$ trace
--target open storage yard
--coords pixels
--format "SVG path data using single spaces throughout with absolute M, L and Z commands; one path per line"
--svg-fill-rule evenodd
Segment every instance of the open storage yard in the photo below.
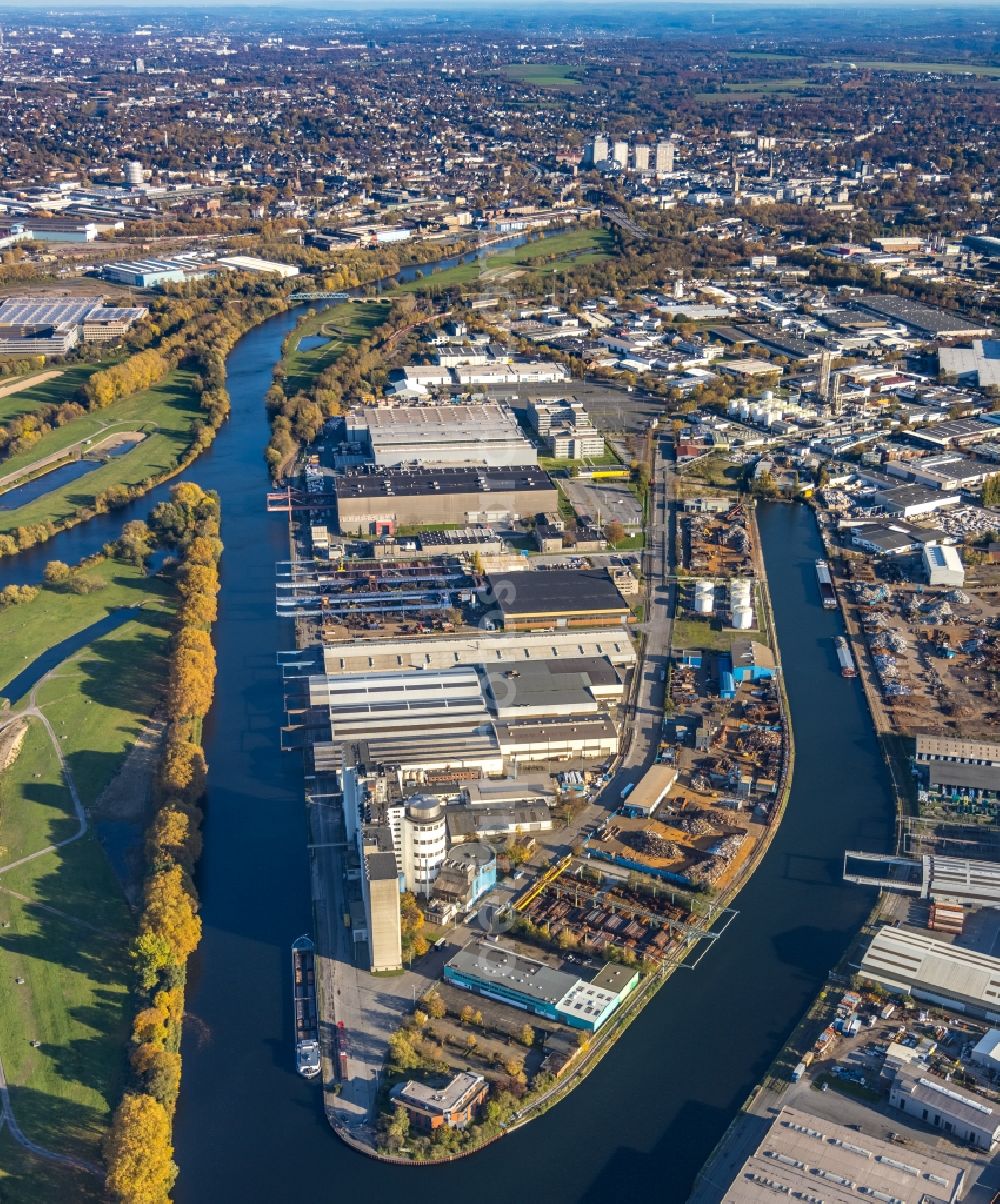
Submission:
M 850 565 L 853 572 L 842 591 L 850 617 L 860 630 L 883 700 L 895 729 L 902 734 L 924 733 L 989 739 L 995 734 L 1000 716 L 1000 585 L 995 566 L 984 566 L 980 571 L 981 586 L 972 581 L 964 589 L 933 588 L 886 578 L 900 575 L 891 569 L 873 573 L 871 560 L 851 556 Z

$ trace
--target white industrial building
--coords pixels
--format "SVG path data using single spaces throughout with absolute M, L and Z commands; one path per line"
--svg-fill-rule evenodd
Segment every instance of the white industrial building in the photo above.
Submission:
M 292 278 L 299 275 L 299 268 L 294 265 L 265 260 L 257 257 L 238 255 L 220 258 L 217 262 L 222 266 L 234 271 L 256 274 L 273 274 L 285 278 Z
M 937 1129 L 957 1141 L 972 1145 L 991 1153 L 1000 1138 L 1000 1114 L 984 1099 L 969 1092 L 955 1089 L 950 1083 L 933 1075 L 903 1068 L 898 1071 L 890 1087 L 889 1103 L 907 1114 Z
M 773 1204 L 774 1200 L 821 1201 L 825 1204 L 857 1204 L 866 1199 L 890 1204 L 954 1204 L 962 1194 L 966 1178 L 963 1169 L 931 1153 L 929 1147 L 909 1145 L 904 1153 L 891 1143 L 784 1104 L 721 1197 L 726 1204 Z
M 474 769 L 484 776 L 503 773 L 503 760 L 476 670 L 465 667 L 434 671 L 316 676 L 309 678 L 309 705 L 329 710 L 332 746 L 365 740 L 374 762 L 397 765 L 407 774 L 444 769 Z M 330 756 L 324 742 L 316 743 L 317 755 Z
M 939 940 L 923 932 L 886 926 L 877 932 L 862 960 L 860 975 L 899 994 L 909 994 L 913 997 L 996 1022 L 1000 1021 L 1000 959 Z
M 965 570 L 958 552 L 954 546 L 947 544 L 929 544 L 922 548 L 922 560 L 929 584 L 933 586 L 958 587 L 964 586 Z
M 508 407 L 493 402 L 462 405 L 430 404 L 366 407 L 352 411 L 344 420 L 346 436 L 349 443 L 377 465 L 393 467 L 416 463 L 426 466 L 481 464 L 498 467 L 537 464 L 537 453 L 521 432 L 514 414 Z
M 448 837 L 445 806 L 440 801 L 430 796 L 417 795 L 407 801 L 401 828 L 401 859 L 406 890 L 428 897 L 447 855 Z
M 458 635 L 430 640 L 419 638 L 373 641 L 349 640 L 327 643 L 323 649 L 324 671 L 328 674 L 359 674 L 411 669 L 423 670 L 523 662 L 556 661 L 603 658 L 624 672 L 636 664 L 635 646 L 626 631 L 592 630 L 526 632 L 481 632 L 474 635 Z

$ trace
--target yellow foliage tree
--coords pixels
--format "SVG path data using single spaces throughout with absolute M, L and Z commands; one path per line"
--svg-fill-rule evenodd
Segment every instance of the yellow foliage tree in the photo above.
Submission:
M 150 875 L 145 890 L 145 907 L 140 924 L 140 931 L 157 933 L 168 942 L 178 963 L 183 961 L 196 949 L 201 937 L 201 921 L 195 910 L 195 903 L 180 866 L 175 865 Z
M 111 1130 L 106 1142 L 105 1153 L 107 1166 L 106 1187 L 109 1196 L 120 1204 L 166 1204 L 177 1173 L 173 1158 L 169 1116 L 165 1108 L 149 1094 L 126 1093 L 116 1113 Z
M 157 1006 L 153 1006 L 144 1009 L 137 1014 L 133 1022 L 132 1039 L 137 1045 L 145 1045 L 149 1044 L 162 1046 L 166 1039 L 167 1033 L 168 1015 L 165 1010 Z
M 161 783 L 165 792 L 169 795 L 176 795 L 193 802 L 204 793 L 207 768 L 201 747 L 185 739 L 179 737 L 170 740 L 165 751 L 161 774 Z

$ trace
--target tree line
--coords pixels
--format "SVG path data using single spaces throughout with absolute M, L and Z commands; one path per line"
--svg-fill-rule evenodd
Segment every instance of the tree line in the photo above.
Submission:
M 287 374 L 283 361 L 275 368 L 274 380 L 266 395 L 266 405 L 271 418 L 271 438 L 264 455 L 273 478 L 278 479 L 302 447 L 315 440 L 327 419 L 338 416 L 347 408 L 372 399 L 384 385 L 388 375 L 388 356 L 398 335 L 429 311 L 418 309 L 412 296 L 395 299 L 387 309 L 385 320 L 373 331 L 372 336 L 344 349 L 332 364 L 318 375 L 310 388 L 287 396 L 285 389 Z M 284 347 L 286 354 L 298 343 L 294 331 Z
M 11 556 L 47 541 L 60 532 L 103 513 L 123 507 L 188 467 L 212 442 L 230 412 L 230 399 L 225 387 L 225 359 L 239 338 L 249 329 L 288 306 L 284 293 L 272 284 L 245 284 L 240 276 L 225 277 L 220 281 L 202 282 L 202 291 L 196 296 L 169 295 L 152 303 L 151 321 L 132 334 L 133 354 L 123 363 L 95 373 L 85 388 L 105 373 L 114 373 L 114 382 L 130 382 L 138 389 L 150 386 L 151 376 L 166 362 L 165 375 L 174 368 L 185 368 L 194 373 L 192 387 L 198 397 L 203 417 L 192 426 L 192 442 L 175 463 L 133 485 L 114 484 L 97 495 L 91 505 L 82 505 L 62 520 L 20 525 L 0 535 L 0 558 Z M 85 409 L 77 403 L 62 403 L 56 425 L 83 415 Z M 95 396 L 102 398 L 119 385 L 101 384 Z M 30 441 L 36 442 L 46 430 L 40 426 Z M 0 426 L 0 456 L 4 449 L 3 430 Z M 155 350 L 142 346 L 149 341 L 156 342 Z
M 208 771 L 200 741 L 201 723 L 212 702 L 215 678 L 215 656 L 210 634 L 219 586 L 218 565 L 222 549 L 218 498 L 191 482 L 173 488 L 170 500 L 153 508 L 148 529 L 151 540 L 177 553 L 176 579 L 179 603 L 169 659 L 166 699 L 167 726 L 156 788 L 158 805 L 145 840 L 147 870 L 137 936 L 130 951 L 135 969 L 137 1006 L 130 1042 L 131 1081 L 115 1114 L 105 1150 L 108 1195 L 121 1204 L 160 1204 L 167 1200 L 176 1175 L 172 1144 L 172 1122 L 181 1080 L 180 1048 L 187 960 L 202 938 L 197 895 L 192 876 L 201 851 L 202 798 Z M 126 557 L 141 555 L 145 542 L 134 524 L 128 524 L 117 551 Z

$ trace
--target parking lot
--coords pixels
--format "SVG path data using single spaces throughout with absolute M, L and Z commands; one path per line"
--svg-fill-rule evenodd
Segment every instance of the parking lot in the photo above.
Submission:
M 639 500 L 626 481 L 605 481 L 595 482 L 578 478 L 574 479 L 560 479 L 558 483 L 578 515 L 587 515 L 596 522 L 599 515 L 601 525 L 606 527 L 608 522 L 615 519 L 621 522 L 627 533 L 639 532 L 642 525 L 642 513 Z

